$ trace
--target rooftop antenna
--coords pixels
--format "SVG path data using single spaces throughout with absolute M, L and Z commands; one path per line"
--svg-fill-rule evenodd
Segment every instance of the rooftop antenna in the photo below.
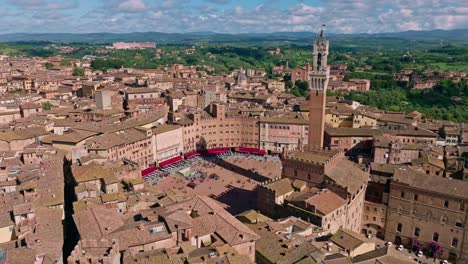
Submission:
M 324 27 L 327 25 L 323 24 L 322 25 L 320 33 L 320 37 L 323 38 L 324 36 Z

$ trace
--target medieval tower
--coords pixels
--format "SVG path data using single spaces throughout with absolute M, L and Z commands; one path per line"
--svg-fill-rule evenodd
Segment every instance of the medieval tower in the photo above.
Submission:
M 313 44 L 313 59 L 312 70 L 310 71 L 309 78 L 309 122 L 308 143 L 309 149 L 323 149 L 325 116 L 326 94 L 329 79 L 330 69 L 327 63 L 329 48 L 329 41 L 325 39 L 323 28 L 318 37 Z

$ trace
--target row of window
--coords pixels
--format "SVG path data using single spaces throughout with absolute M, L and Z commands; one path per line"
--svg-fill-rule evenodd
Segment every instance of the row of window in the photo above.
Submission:
M 373 216 L 375 217 L 372 217 L 372 219 L 375 223 L 377 221 L 377 217 Z M 384 218 L 380 218 L 380 222 L 383 223 L 384 223 Z M 366 215 L 365 218 L 367 220 L 369 220 L 369 216 Z
M 449 208 L 450 202 L 448 200 L 444 200 L 443 203 L 443 207 L 445 208 Z M 413 199 L 414 201 L 418 201 L 419 199 L 419 195 L 417 194 L 413 194 Z M 463 203 L 461 202 L 459 202 L 458 205 L 460 211 L 463 211 Z M 404 191 L 400 191 L 400 197 L 404 199 L 405 197 L 405 193 Z
M 290 128 L 290 126 L 286 125 L 268 125 L 262 124 L 262 128 L 267 128 L 267 127 L 271 129 L 280 129 L 289 130 Z M 306 131 L 308 130 L 308 126 L 304 125 L 303 125 Z
M 206 141 L 209 143 L 211 142 L 215 142 L 219 141 L 221 142 L 228 141 L 240 141 L 242 140 L 238 138 L 235 138 L 237 139 L 232 138 L 228 139 L 218 139 L 220 140 L 215 139 Z M 250 139 L 245 139 L 241 141 L 243 141 L 252 142 L 256 142 L 256 140 Z
M 140 98 L 145 98 L 145 96 L 143 95 L 141 95 Z M 153 94 L 150 94 L 150 98 L 153 98 Z M 134 95 L 133 98 L 136 99 L 137 97 L 137 95 Z
M 452 247 L 457 248 L 458 246 L 458 238 L 452 238 L 451 245 Z M 414 230 L 414 237 L 419 237 L 421 233 L 421 232 L 420 228 L 416 227 Z M 437 242 L 439 241 L 439 234 L 436 232 L 433 233 L 432 241 Z M 397 226 L 397 232 L 402 232 L 402 227 L 404 226 L 400 223 L 398 223 Z
M 377 208 L 375 206 L 373 209 L 374 212 L 377 212 Z M 366 210 L 369 211 L 370 209 L 369 205 L 368 207 L 367 205 Z M 381 211 L 384 212 L 385 212 L 385 208 L 381 208 Z
M 220 134 L 224 134 L 223 133 L 227 134 L 232 133 L 230 134 L 234 134 L 251 135 L 258 135 L 258 133 L 247 132 L 233 131 L 219 131 Z M 209 135 L 215 135 L 218 133 L 216 132 L 209 132 L 207 133 L 202 133 L 202 136 Z

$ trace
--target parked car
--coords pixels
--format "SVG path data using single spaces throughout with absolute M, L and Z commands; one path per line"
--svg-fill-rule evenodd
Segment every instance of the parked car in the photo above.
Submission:
M 399 245 L 397 248 L 398 251 L 402 251 L 404 249 L 403 245 Z

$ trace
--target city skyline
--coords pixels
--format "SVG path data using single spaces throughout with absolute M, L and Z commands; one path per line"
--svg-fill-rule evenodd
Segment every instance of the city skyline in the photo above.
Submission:
M 391 34 L 332 36 L 341 26 L 327 15 L 335 14 L 325 2 L 300 2 L 272 1 L 268 7 L 226 0 L 209 0 L 214 5 L 252 13 L 250 18 L 240 12 L 228 19 L 212 17 L 208 24 L 196 19 L 203 12 L 190 9 L 207 1 L 154 2 L 139 0 L 100 3 L 39 0 L 8 0 L 10 4 L 0 12 L 23 12 L 10 30 L 32 27 L 51 34 L 0 34 L 0 259 L 0 263 L 71 264 L 206 263 L 254 264 L 359 263 L 404 264 L 419 263 L 460 264 L 468 262 L 468 63 L 467 30 L 410 32 Z M 147 14 L 163 8 L 169 10 L 157 22 L 170 15 L 173 30 L 194 30 L 182 22 L 186 17 L 204 33 L 186 34 L 137 33 L 133 34 L 53 34 L 54 29 L 110 31 L 99 19 L 123 15 L 110 24 L 125 31 L 149 29 L 153 24 L 144 25 Z M 311 27 L 308 33 L 228 35 L 207 33 L 212 25 L 229 32 L 232 28 L 280 31 L 293 12 L 303 12 L 305 19 L 296 21 Z M 58 13 L 53 29 L 32 19 L 28 13 L 49 20 L 53 10 Z M 365 15 L 340 6 L 353 16 Z M 370 27 L 379 27 L 368 15 Z M 94 17 L 94 20 L 78 21 L 80 17 Z M 356 6 L 352 5 L 363 11 L 368 5 Z M 437 24 L 432 16 L 426 21 Z M 160 27 L 147 30 L 163 31 Z
M 323 1 L 319 0 L 285 1 L 280 0 L 270 1 L 258 0 L 252 1 L 212 0 L 166 0 L 162 1 L 138 0 L 88 1 L 24 0 L 0 0 L 2 7 L 0 11 L 0 33 L 81 33 L 104 32 L 120 33 L 152 31 L 170 33 L 205 32 L 206 31 L 222 33 L 255 33 L 317 31 L 319 26 L 323 23 L 327 24 L 327 31 L 333 33 L 372 33 L 395 32 L 410 30 L 456 29 L 465 28 L 468 23 L 468 2 L 448 0 L 416 1 L 380 1 L 376 2 L 368 0 L 346 1 Z

